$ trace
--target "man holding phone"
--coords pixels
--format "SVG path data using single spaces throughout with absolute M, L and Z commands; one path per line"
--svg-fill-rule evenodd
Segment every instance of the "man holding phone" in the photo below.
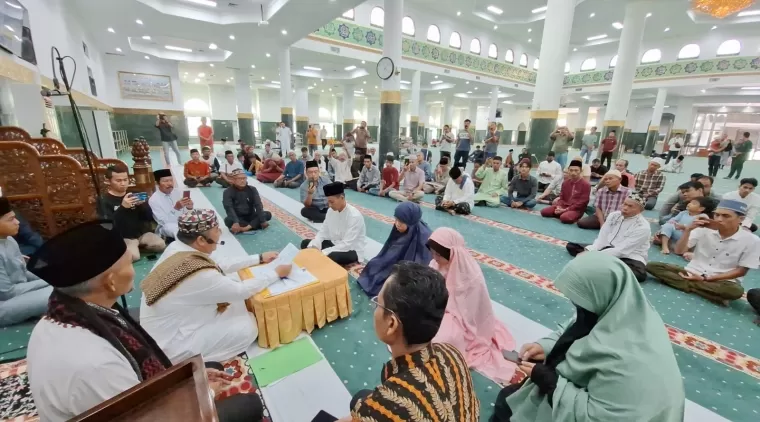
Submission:
M 300 189 L 300 197 L 303 207 L 301 210 L 301 215 L 311 221 L 318 223 L 324 222 L 327 213 L 328 207 L 327 199 L 323 190 L 324 186 L 332 183 L 328 177 L 320 175 L 320 171 L 319 164 L 315 161 L 308 161 L 306 164 L 306 183 L 302 183 Z
M 171 148 L 176 155 L 177 160 L 177 164 L 181 163 L 182 161 L 177 143 L 177 136 L 173 132 L 173 125 L 167 118 L 165 114 L 161 113 L 157 115 L 157 119 L 155 126 L 159 131 L 160 137 L 162 144 L 164 157 L 167 164 L 171 165 L 169 150 Z
M 162 252 L 166 246 L 165 241 L 152 231 L 153 215 L 151 208 L 143 195 L 128 193 L 129 180 L 128 169 L 125 165 L 120 163 L 107 168 L 106 175 L 107 192 L 101 196 L 101 218 L 113 221 L 115 228 L 123 238 L 132 257 L 133 261 L 139 260 L 141 248 L 153 253 Z
M 154 177 L 157 183 L 158 188 L 151 196 L 148 202 L 152 211 L 153 217 L 157 224 L 156 234 L 164 238 L 171 238 L 176 239 L 178 229 L 178 219 L 185 211 L 193 209 L 193 203 L 190 198 L 190 190 L 184 190 L 181 194 L 174 189 L 174 179 L 170 169 L 161 169 L 154 171 Z

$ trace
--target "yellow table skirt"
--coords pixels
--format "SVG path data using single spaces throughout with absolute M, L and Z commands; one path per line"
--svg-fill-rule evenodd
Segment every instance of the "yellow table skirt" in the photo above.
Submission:
M 328 322 L 347 317 L 352 313 L 352 304 L 348 282 L 348 274 L 345 269 L 332 261 L 316 249 L 301 250 L 293 262 L 307 270 L 320 281 L 296 290 L 275 296 L 270 296 L 266 290 L 255 295 L 246 301 L 249 310 L 255 314 L 259 331 L 258 340 L 259 346 L 266 348 L 274 348 L 282 344 L 290 343 L 305 329 L 309 334 L 317 327 L 321 328 Z M 251 273 L 248 268 L 238 271 L 241 279 L 251 279 Z

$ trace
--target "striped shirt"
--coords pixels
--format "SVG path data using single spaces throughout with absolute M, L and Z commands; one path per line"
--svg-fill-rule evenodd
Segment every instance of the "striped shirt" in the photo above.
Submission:
M 436 421 L 445 422 L 475 422 L 479 420 L 479 401 L 476 396 L 469 370 L 462 355 L 455 347 L 448 344 L 431 344 L 420 351 L 393 359 L 384 365 L 380 386 L 375 389 L 367 398 L 358 402 L 352 412 L 353 421 L 371 422 L 380 421 L 408 422 Z
M 615 192 L 611 191 L 608 187 L 604 187 L 598 191 L 596 197 L 594 205 L 596 209 L 600 209 L 603 213 L 605 220 L 612 212 L 620 210 L 624 201 L 628 197 L 629 189 L 620 185 Z

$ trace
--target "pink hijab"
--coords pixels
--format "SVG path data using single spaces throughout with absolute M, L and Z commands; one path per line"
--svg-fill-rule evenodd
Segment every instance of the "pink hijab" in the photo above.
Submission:
M 429 265 L 444 275 L 449 295 L 449 299 L 441 326 L 432 342 L 452 344 L 462 352 L 469 366 L 489 378 L 499 383 L 506 384 L 511 380 L 517 366 L 503 358 L 502 350 L 515 350 L 515 341 L 504 325 L 494 317 L 492 306 L 481 268 L 465 247 L 464 238 L 452 228 L 439 228 L 432 233 L 429 239 L 450 250 L 450 258 L 447 266 L 441 269 L 434 259 Z

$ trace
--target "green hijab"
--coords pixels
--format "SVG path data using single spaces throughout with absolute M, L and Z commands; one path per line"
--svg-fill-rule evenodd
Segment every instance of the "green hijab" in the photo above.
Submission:
M 565 360 L 558 364 L 556 370 L 559 377 L 552 399 L 553 407 L 549 405 L 546 396 L 539 395 L 538 387 L 529 380 L 506 400 L 513 413 L 512 422 L 545 421 L 626 421 L 683 422 L 685 395 L 681 375 L 664 324 L 659 315 L 647 300 L 633 273 L 622 261 L 610 255 L 592 251 L 581 254 L 568 264 L 556 279 L 556 288 L 573 303 L 599 316 L 598 321 L 588 336 L 575 341 L 567 351 Z M 548 356 L 564 328 L 538 342 Z

